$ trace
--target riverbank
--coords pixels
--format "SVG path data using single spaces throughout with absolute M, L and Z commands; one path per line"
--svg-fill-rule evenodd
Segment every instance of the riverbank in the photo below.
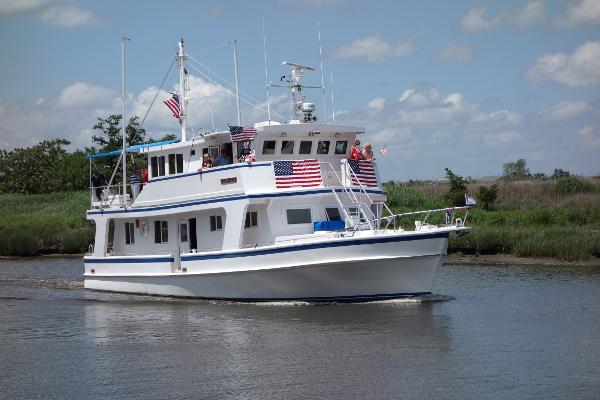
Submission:
M 600 180 L 586 180 L 584 184 L 560 185 L 556 182 L 523 182 L 501 183 L 497 199 L 487 211 L 479 206 L 469 211 L 466 224 L 474 228 L 470 234 L 451 238 L 448 249 L 450 254 L 464 254 L 476 256 L 503 255 L 521 258 L 544 259 L 579 262 L 589 260 L 593 262 L 600 257 Z M 0 194 L 0 213 L 2 220 L 0 227 L 0 256 L 37 256 L 49 254 L 81 254 L 87 251 L 94 238 L 94 231 L 84 217 L 89 205 L 89 196 L 86 191 L 37 195 Z M 427 209 L 444 208 L 450 205 L 444 195 L 448 190 L 447 185 L 422 183 L 406 185 L 387 183 L 388 202 L 394 213 Z M 444 224 L 443 212 L 430 216 L 429 223 Z M 414 216 L 400 222 L 408 229 L 414 229 Z M 481 185 L 472 184 L 468 186 L 469 193 L 476 193 Z

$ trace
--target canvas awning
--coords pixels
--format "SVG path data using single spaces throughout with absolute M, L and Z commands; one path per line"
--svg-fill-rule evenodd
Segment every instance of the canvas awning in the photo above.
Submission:
M 137 152 L 142 149 L 152 147 L 170 144 L 178 141 L 178 139 L 171 140 L 158 142 L 149 143 L 134 145 L 126 148 L 126 152 Z M 115 150 L 110 152 L 102 153 L 95 153 L 86 155 L 86 158 L 97 158 L 108 157 L 122 154 L 122 149 L 118 149 L 120 150 Z

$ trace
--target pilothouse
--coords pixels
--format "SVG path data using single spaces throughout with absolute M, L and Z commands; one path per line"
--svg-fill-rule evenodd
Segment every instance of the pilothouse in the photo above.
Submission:
M 446 211 L 450 217 L 445 225 L 438 226 L 419 221 L 411 231 L 400 228 L 398 217 L 387 207 L 376 161 L 350 158 L 352 145 L 365 131 L 363 127 L 323 122 L 315 116 L 315 105 L 306 98 L 304 88 L 322 88 L 301 85 L 302 74 L 315 69 L 305 65 L 283 62 L 290 70 L 289 78 L 270 86 L 290 88 L 293 119 L 286 123 L 268 121 L 190 137 L 187 133 L 187 77 L 185 66 L 188 57 L 180 40 L 178 55 L 180 73 L 179 98 L 173 115 L 181 122 L 181 140 L 128 147 L 118 152 L 89 155 L 97 157 L 140 153 L 147 159 L 148 179 L 139 194 L 132 185 L 94 185 L 90 190 L 92 201 L 86 217 L 96 225 L 95 243 L 85 258 L 85 287 L 90 289 L 159 295 L 250 301 L 299 299 L 317 301 L 354 301 L 419 295 L 431 292 L 434 278 L 450 234 L 468 231 L 463 219 L 453 217 L 457 211 L 468 211 L 468 207 L 444 210 L 416 211 L 415 215 L 427 215 L 434 211 Z

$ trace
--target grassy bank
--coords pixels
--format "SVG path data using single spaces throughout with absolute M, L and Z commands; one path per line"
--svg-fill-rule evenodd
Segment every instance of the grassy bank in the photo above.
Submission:
M 468 224 L 474 228 L 471 234 L 451 239 L 449 252 L 461 252 L 469 254 L 506 254 L 524 257 L 551 257 L 568 261 L 582 260 L 600 256 L 600 183 L 596 180 L 565 181 L 537 182 L 533 181 L 504 183 L 499 184 L 497 201 L 493 205 L 493 210 L 487 211 L 477 207 L 469 212 Z M 389 203 L 394 212 L 410 211 L 416 209 L 442 208 L 450 205 L 444 196 L 449 187 L 444 184 L 417 184 L 409 185 L 387 184 Z M 480 185 L 474 184 L 468 186 L 469 193 L 477 193 Z M 441 224 L 444 216 L 440 214 L 430 219 L 434 223 Z M 413 218 L 403 222 L 407 226 L 413 223 Z
M 87 251 L 89 244 L 93 242 L 93 229 L 86 223 L 85 212 L 89 205 L 89 196 L 87 192 L 70 192 L 35 195 L 0 194 L 0 213 L 1 217 L 0 232 L 0 256 L 31 256 L 54 253 L 75 254 Z
M 454 238 L 450 242 L 449 251 L 470 254 L 504 254 L 526 257 L 551 257 L 563 260 L 582 260 L 600 256 L 600 180 L 586 180 L 581 184 L 577 182 L 516 182 L 499 184 L 498 198 L 489 212 L 478 207 L 470 211 L 468 223 L 475 228 L 471 234 Z M 85 219 L 85 212 L 89 204 L 88 192 L 72 192 L 41 195 L 0 195 L 0 256 L 28 256 L 55 253 L 72 254 L 85 252 L 93 241 L 93 230 Z M 412 211 L 422 209 L 443 208 L 451 205 L 444 197 L 449 187 L 444 184 L 423 184 L 410 185 L 386 184 L 388 203 L 394 212 Z M 415 216 L 401 221 L 405 227 L 413 229 Z M 433 223 L 443 224 L 443 216 L 440 212 L 429 220 Z M 468 187 L 469 193 L 477 193 L 479 185 L 473 184 Z

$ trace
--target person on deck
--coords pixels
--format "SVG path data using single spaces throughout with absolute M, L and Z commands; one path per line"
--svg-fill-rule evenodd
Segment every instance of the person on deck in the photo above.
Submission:
M 140 179 L 139 179 L 137 167 L 134 165 L 131 172 L 130 179 L 131 188 L 132 196 L 132 200 L 136 199 L 140 191 Z
M 374 153 L 373 153 L 371 144 L 367 143 L 365 146 L 364 150 L 362 152 L 363 159 L 367 161 L 374 161 L 375 159 Z
M 351 153 L 350 160 L 360 160 L 364 159 L 363 155 L 363 151 L 360 145 L 360 143 L 361 143 L 359 139 L 355 139 L 354 145 L 351 150 Z
M 220 156 L 215 160 L 215 166 L 220 166 L 232 164 L 232 159 L 225 148 L 221 148 Z
M 212 168 L 213 166 L 213 162 L 208 153 L 205 153 L 203 156 L 202 169 L 208 168 Z
M 148 169 L 147 162 L 146 160 L 144 168 L 142 170 L 142 189 L 145 187 L 148 182 L 148 177 L 149 179 L 148 173 Z

